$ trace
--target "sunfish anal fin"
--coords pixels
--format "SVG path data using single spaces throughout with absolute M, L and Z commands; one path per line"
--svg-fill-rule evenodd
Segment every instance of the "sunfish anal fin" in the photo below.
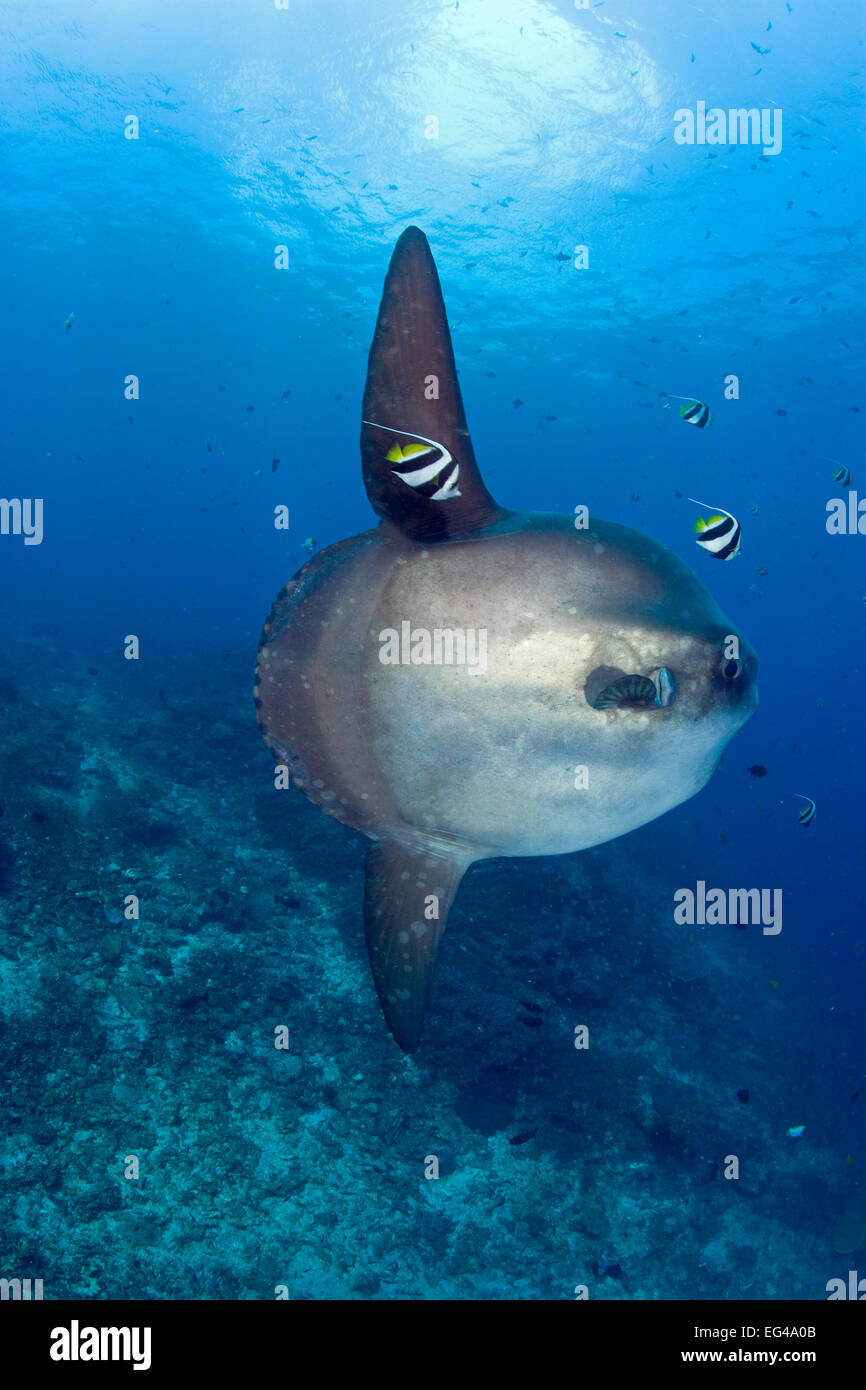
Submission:
M 476 462 L 466 422 L 443 298 L 436 268 L 425 234 L 413 225 L 399 237 L 387 273 L 370 353 L 362 411 L 361 446 L 364 482 L 372 506 L 380 517 L 397 525 L 404 534 L 420 542 L 434 542 L 477 530 L 505 516 L 486 488 Z
M 379 841 L 370 848 L 366 861 L 364 916 L 367 946 L 376 989 L 390 1031 L 403 1052 L 414 1052 L 419 1044 L 439 942 L 447 920 L 448 913 L 468 863 L 408 848 L 393 841 Z

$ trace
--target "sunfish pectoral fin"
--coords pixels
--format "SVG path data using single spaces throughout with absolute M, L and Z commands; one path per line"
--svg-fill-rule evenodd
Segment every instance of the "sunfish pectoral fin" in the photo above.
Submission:
M 398 526 L 406 535 L 423 542 L 442 540 L 489 525 L 504 515 L 487 490 L 474 457 L 459 386 L 445 308 L 436 268 L 426 237 L 417 227 L 409 227 L 397 242 L 386 277 L 371 349 L 362 412 L 361 446 L 364 482 L 371 503 L 378 515 Z
M 451 905 L 468 864 L 466 860 L 456 860 L 409 848 L 387 839 L 374 844 L 367 854 L 364 911 L 366 941 L 375 985 L 390 1032 L 404 1052 L 414 1052 L 419 1044 L 438 947 Z

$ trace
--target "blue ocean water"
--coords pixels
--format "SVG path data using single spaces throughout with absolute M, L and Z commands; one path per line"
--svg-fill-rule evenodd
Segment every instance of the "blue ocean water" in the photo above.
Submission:
M 5 1100 L 0 1276 L 43 1278 L 47 1297 L 434 1299 L 647 1299 L 818 1299 L 866 1250 L 862 696 L 866 534 L 829 534 L 827 503 L 863 492 L 863 22 L 854 4 L 740 0 L 574 3 L 528 0 L 265 2 L 51 0 L 1 5 L 5 499 L 43 499 L 42 542 L 28 545 L 4 511 L 0 664 L 0 996 Z M 572 857 L 488 861 L 469 873 L 447 926 L 421 1051 L 405 1059 L 387 1033 L 368 973 L 359 912 L 366 842 L 292 793 L 277 795 L 252 708 L 252 672 L 261 625 L 275 594 L 310 554 L 375 524 L 359 471 L 360 400 L 382 283 L 396 238 L 412 223 L 426 232 L 440 273 L 474 449 L 490 491 L 507 507 L 572 514 L 577 506 L 649 534 L 691 565 L 760 654 L 760 705 L 701 794 L 630 835 Z M 675 923 L 674 893 L 697 885 L 782 890 L 782 932 Z M 761 110 L 782 144 L 679 143 L 678 111 Z M 695 546 L 693 497 L 732 512 L 743 526 L 741 555 L 721 564 Z M 713 425 L 690 428 L 673 396 L 708 403 Z M 572 1044 L 575 1025 L 590 1029 L 585 1055 Z

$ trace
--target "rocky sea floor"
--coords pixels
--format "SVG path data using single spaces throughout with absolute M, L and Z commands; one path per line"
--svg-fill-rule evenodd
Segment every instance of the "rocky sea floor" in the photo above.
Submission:
M 580 1284 L 598 1299 L 815 1298 L 858 1257 L 833 1250 L 838 1214 L 863 1198 L 863 1181 L 828 1133 L 788 1139 L 799 1083 L 812 1055 L 784 996 L 739 948 L 744 938 L 676 927 L 637 836 L 570 858 L 485 862 L 467 876 L 445 934 L 424 1042 L 413 1060 L 403 1057 L 386 1032 L 368 971 L 359 912 L 366 841 L 314 810 L 295 791 L 277 792 L 252 712 L 249 660 L 174 661 L 157 674 L 69 663 L 45 638 L 14 652 L 8 642 L 0 672 L 0 1033 L 3 1095 L 0 1276 L 43 1278 L 45 1298 L 272 1299 L 281 1285 L 292 1299 L 571 1299 Z M 139 897 L 139 921 L 123 917 L 127 894 Z M 589 1027 L 589 1049 L 574 1048 L 574 1028 Z M 739 1157 L 740 1177 L 725 1178 L 726 1155 Z M 425 1178 L 430 1154 L 439 1157 L 439 1179 Z M 279 1027 L 289 1029 L 289 1048 L 274 1046 Z

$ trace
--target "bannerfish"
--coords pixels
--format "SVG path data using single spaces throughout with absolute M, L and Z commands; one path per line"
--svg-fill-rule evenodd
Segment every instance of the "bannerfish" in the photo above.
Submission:
M 700 516 L 695 526 L 697 536 L 696 543 L 715 558 L 722 560 L 731 560 L 740 552 L 741 527 L 733 515 L 718 507 L 707 520 Z M 696 506 L 706 507 L 709 505 L 689 497 Z
M 695 795 L 710 779 L 725 746 L 756 709 L 756 654 L 683 560 L 639 531 L 601 519 L 509 510 L 493 499 L 479 470 L 467 425 L 441 288 L 427 239 L 412 226 L 397 241 L 386 278 L 368 363 L 360 437 L 364 484 L 379 526 L 318 551 L 279 593 L 262 632 L 255 678 L 255 707 L 266 745 L 283 774 L 325 813 L 369 836 L 363 916 L 373 978 L 391 1035 L 406 1053 L 418 1048 L 437 950 L 460 882 L 472 863 L 489 858 L 571 853 L 621 836 Z M 514 442 L 503 423 L 490 465 L 513 474 Z
M 851 470 L 845 465 L 839 465 L 833 472 L 832 476 L 833 481 L 846 488 L 850 486 L 852 479 Z
M 438 501 L 461 496 L 457 484 L 459 473 L 459 463 L 450 468 L 453 458 L 446 448 L 435 441 L 417 435 L 418 441 L 404 445 L 396 444 L 386 453 L 386 460 L 392 464 L 392 471 L 406 484 L 432 500 Z M 373 425 L 374 422 L 362 421 L 362 425 Z M 429 462 L 431 453 L 435 457 Z M 387 425 L 378 427 L 388 429 Z M 399 433 L 394 429 L 391 433 Z
M 312 535 L 303 540 L 302 547 L 306 552 L 311 553 L 315 550 L 317 543 L 316 539 Z
M 799 812 L 798 817 L 799 822 L 802 826 L 807 827 L 812 824 L 816 817 L 816 803 L 810 798 L 801 794 L 794 794 L 807 803 Z
M 706 428 L 713 423 L 713 416 L 709 406 L 702 402 L 689 398 L 675 396 L 672 398 L 686 400 L 687 404 L 680 409 L 680 418 L 690 424 L 702 429 Z

